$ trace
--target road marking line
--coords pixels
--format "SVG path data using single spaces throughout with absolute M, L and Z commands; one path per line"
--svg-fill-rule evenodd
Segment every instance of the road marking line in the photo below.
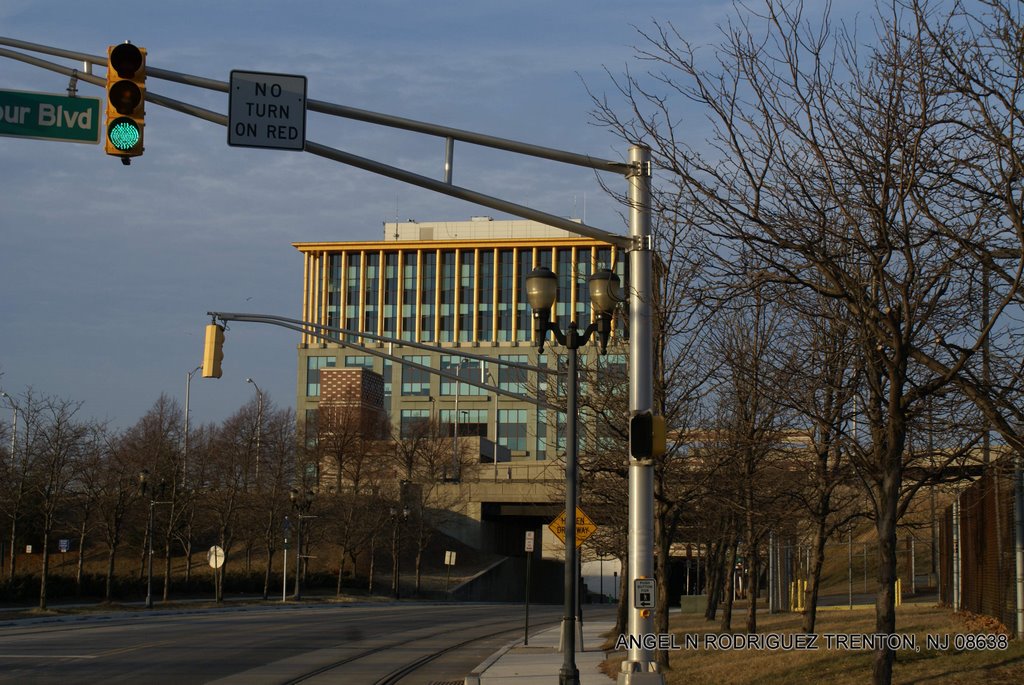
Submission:
M 65 655 L 43 654 L 32 655 L 24 654 L 6 654 L 0 653 L 0 659 L 92 659 L 99 658 L 95 655 L 87 655 L 69 654 Z

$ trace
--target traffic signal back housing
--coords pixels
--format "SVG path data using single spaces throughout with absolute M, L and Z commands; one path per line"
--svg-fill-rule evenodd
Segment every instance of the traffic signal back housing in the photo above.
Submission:
M 106 84 L 107 102 L 104 147 L 107 154 L 120 157 L 125 164 L 130 163 L 130 158 L 143 154 L 145 115 L 146 50 L 127 42 L 108 47 L 107 80 Z
M 206 326 L 202 370 L 202 378 L 218 378 L 222 377 L 221 363 L 223 359 L 224 327 L 220 325 L 212 323 Z
M 647 411 L 638 413 L 631 417 L 629 429 L 629 452 L 631 457 L 635 459 L 648 459 L 664 455 L 667 448 L 666 426 L 664 416 Z

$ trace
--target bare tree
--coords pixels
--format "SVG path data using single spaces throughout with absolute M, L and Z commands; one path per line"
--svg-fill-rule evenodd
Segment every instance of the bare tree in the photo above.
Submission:
M 136 501 L 141 495 L 137 476 L 139 467 L 131 460 L 121 438 L 118 436 L 111 439 L 108 457 L 99 467 L 100 497 L 98 503 L 98 524 L 108 551 L 105 578 L 104 599 L 109 602 L 112 598 L 113 585 L 116 569 L 116 558 L 125 530 L 128 515 Z
M 161 394 L 144 416 L 124 433 L 123 446 L 130 461 L 149 472 L 150 482 L 154 487 L 149 496 L 161 502 L 160 508 L 166 522 L 159 534 L 163 544 L 163 601 L 168 601 L 171 578 L 172 544 L 181 521 L 185 494 L 179 475 L 181 471 L 181 429 L 183 425 L 182 411 L 176 401 L 165 394 Z M 154 544 L 158 538 L 155 529 L 153 533 Z
M 39 417 L 42 425 L 35 434 L 36 440 L 29 447 L 36 454 L 38 474 L 35 484 L 42 538 L 42 566 L 40 582 L 39 609 L 47 609 L 47 584 L 50 560 L 49 549 L 50 537 L 68 501 L 71 485 L 81 464 L 89 433 L 89 426 L 75 418 L 82 404 L 53 398 L 42 401 Z
M 788 311 L 795 315 L 785 332 L 788 343 L 785 353 L 776 363 L 781 381 L 775 392 L 777 400 L 795 414 L 800 438 L 806 441 L 806 450 L 811 458 L 809 478 L 788 490 L 789 501 L 807 515 L 812 533 L 813 556 L 802 628 L 807 633 L 814 633 L 821 576 L 827 542 L 834 533 L 848 526 L 854 518 L 863 514 L 862 500 L 853 486 L 853 472 L 846 441 L 851 435 L 851 417 L 856 425 L 859 358 L 856 346 L 852 345 L 850 328 L 831 300 L 818 297 L 805 298 L 783 298 Z
M 17 568 L 17 557 L 19 526 L 23 519 L 30 501 L 35 481 L 35 468 L 33 446 L 37 440 L 37 434 L 41 429 L 40 402 L 29 388 L 19 398 L 10 400 L 15 413 L 15 422 L 20 416 L 21 426 L 12 426 L 11 452 L 9 460 L 5 460 L 3 477 L 0 481 L 0 504 L 9 522 L 9 552 L 8 581 L 13 584 Z
M 724 29 L 725 38 L 715 50 L 716 66 L 706 69 L 689 42 L 670 25 L 656 25 L 637 57 L 653 67 L 645 77 L 628 74 L 614 81 L 627 109 L 621 114 L 602 102 L 596 118 L 630 141 L 652 146 L 662 181 L 686 197 L 691 219 L 721 241 L 720 257 L 744 250 L 758 253 L 764 264 L 757 278 L 832 299 L 848 320 L 863 363 L 865 427 L 871 438 L 857 467 L 872 504 L 880 555 L 876 631 L 895 633 L 896 525 L 916 490 L 934 475 L 908 471 L 907 435 L 914 416 L 928 399 L 951 388 L 988 333 L 966 325 L 978 305 L 967 287 L 975 272 L 976 245 L 1004 240 L 1009 227 L 993 221 L 993 199 L 965 191 L 979 150 L 963 132 L 943 123 L 958 115 L 962 105 L 932 79 L 936 49 L 918 40 L 899 14 L 878 13 L 876 44 L 865 53 L 854 37 L 824 18 L 810 20 L 799 5 L 767 1 L 761 14 L 746 13 Z M 712 123 L 712 132 L 704 144 L 685 141 L 672 95 L 700 105 Z M 877 651 L 873 671 L 875 683 L 891 682 L 894 652 L 886 648 Z M 730 271 L 731 260 L 721 260 L 721 270 Z M 933 362 L 938 351 L 948 364 Z

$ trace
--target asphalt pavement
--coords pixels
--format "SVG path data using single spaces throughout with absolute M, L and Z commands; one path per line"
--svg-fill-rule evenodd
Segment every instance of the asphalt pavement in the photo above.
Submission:
M 465 679 L 465 685 L 526 685 L 550 683 L 558 683 L 558 675 L 562 667 L 564 656 L 559 650 L 561 627 L 557 625 L 530 636 L 528 645 L 524 645 L 522 638 L 508 644 L 474 669 Z M 598 620 L 583 623 L 583 651 L 577 650 L 575 659 L 580 678 L 580 685 L 607 685 L 615 681 L 597 669 L 605 659 L 607 653 L 600 648 L 606 641 L 605 634 L 614 628 L 614 621 Z

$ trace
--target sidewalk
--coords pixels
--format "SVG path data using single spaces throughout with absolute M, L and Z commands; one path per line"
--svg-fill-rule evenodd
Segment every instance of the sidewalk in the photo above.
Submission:
M 555 626 L 530 636 L 529 646 L 524 646 L 522 638 L 507 645 L 479 665 L 465 679 L 465 685 L 509 685 L 556 684 L 564 657 L 558 650 L 560 639 L 561 626 Z M 615 681 L 598 671 L 598 665 L 605 660 L 605 652 L 600 649 L 605 640 L 603 634 L 614 628 L 614 621 L 585 622 L 583 628 L 584 652 L 577 651 L 575 661 L 579 672 L 581 685 L 609 685 Z

